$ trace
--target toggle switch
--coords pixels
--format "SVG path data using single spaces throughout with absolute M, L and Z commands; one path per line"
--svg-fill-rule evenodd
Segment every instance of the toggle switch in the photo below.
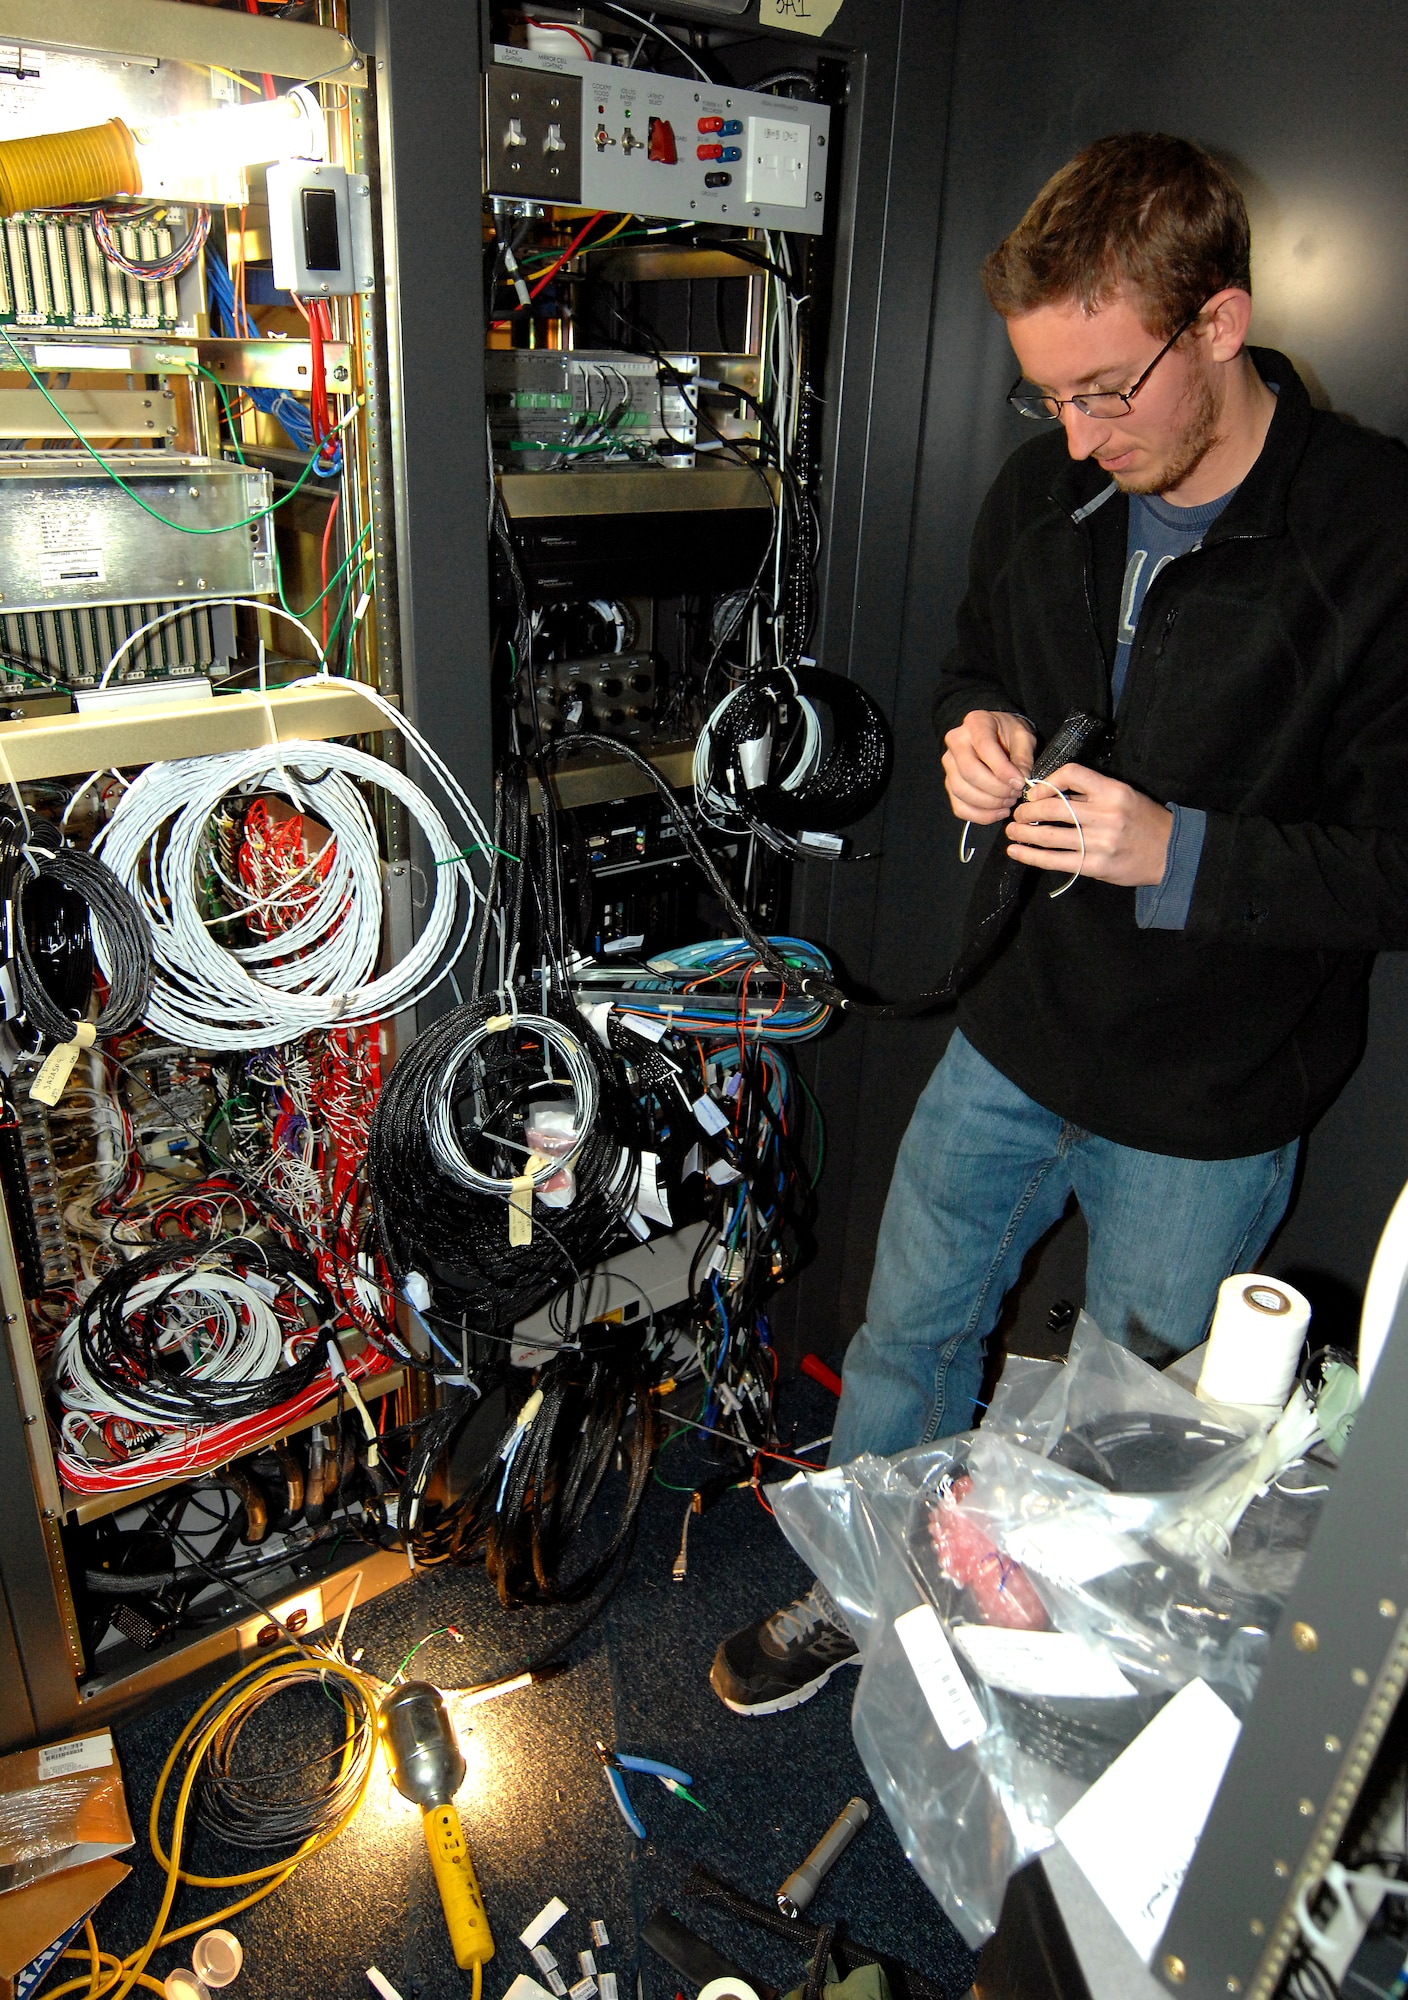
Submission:
M 617 142 L 607 131 L 604 126 L 598 126 L 594 136 L 598 152 L 604 152 L 608 146 L 614 146 Z
M 677 164 L 676 142 L 671 123 L 665 119 L 653 117 L 649 120 L 648 135 L 648 157 L 650 161 L 665 164 Z
M 566 142 L 563 137 L 560 124 L 549 124 L 543 143 L 543 154 L 561 153 L 567 150 Z
M 528 143 L 519 118 L 514 117 L 509 120 L 503 143 L 506 149 L 522 148 Z

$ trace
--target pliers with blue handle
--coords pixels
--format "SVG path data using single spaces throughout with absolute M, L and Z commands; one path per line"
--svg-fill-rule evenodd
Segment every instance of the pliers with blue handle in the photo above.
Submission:
M 625 1771 L 656 1777 L 666 1789 L 685 1799 L 702 1811 L 707 1809 L 687 1789 L 693 1782 L 690 1776 L 677 1768 L 653 1759 L 609 1751 L 601 1739 L 596 1739 L 595 1746 L 619 1812 L 631 1831 L 642 1839 L 646 1838 L 646 1829 L 630 1802 L 623 1775 Z

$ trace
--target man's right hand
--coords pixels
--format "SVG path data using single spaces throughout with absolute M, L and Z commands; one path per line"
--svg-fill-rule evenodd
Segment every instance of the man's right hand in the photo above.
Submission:
M 959 725 L 946 733 L 942 762 L 950 804 L 956 816 L 973 824 L 986 825 L 1005 820 L 1018 802 L 1033 765 L 1037 739 L 1026 721 L 1008 712 L 970 710 Z

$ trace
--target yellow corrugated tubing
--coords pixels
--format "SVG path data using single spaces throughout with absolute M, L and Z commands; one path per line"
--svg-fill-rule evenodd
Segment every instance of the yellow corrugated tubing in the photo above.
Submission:
M 132 135 L 120 118 L 106 124 L 59 133 L 0 141 L 0 214 L 9 215 L 35 209 L 95 201 L 120 194 L 135 195 L 141 193 L 141 176 Z

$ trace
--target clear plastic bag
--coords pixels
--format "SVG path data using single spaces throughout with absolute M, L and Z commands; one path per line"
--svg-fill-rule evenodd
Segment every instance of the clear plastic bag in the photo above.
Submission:
M 995 1928 L 1008 1876 L 1051 1842 L 1057 1820 L 1183 1684 L 1201 1677 L 1240 1715 L 1253 1694 L 1272 1630 L 1311 1533 L 1326 1483 L 1321 1469 L 1301 1463 L 1268 1485 L 1264 1475 L 1274 1456 L 1263 1425 L 1204 1402 L 1112 1342 L 1082 1315 L 1067 1363 L 1011 1362 L 981 1431 L 897 1455 L 798 1477 L 772 1494 L 780 1525 L 841 1606 L 864 1657 L 852 1723 L 861 1756 L 911 1861 L 962 1933 L 975 1947 Z

